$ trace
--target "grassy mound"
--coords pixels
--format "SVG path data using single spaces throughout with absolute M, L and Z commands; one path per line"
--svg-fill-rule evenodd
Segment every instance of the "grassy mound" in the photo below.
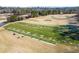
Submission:
M 79 43 L 79 39 L 78 41 L 79 37 L 79 34 L 78 36 L 79 32 L 79 31 L 77 27 L 76 26 L 68 25 L 54 26 L 48 26 L 38 25 L 26 23 L 18 22 L 16 23 L 10 24 L 6 26 L 5 25 L 5 29 L 19 33 L 25 35 L 36 38 L 40 40 L 42 40 L 50 43 L 57 44 L 63 44 L 74 45 Z

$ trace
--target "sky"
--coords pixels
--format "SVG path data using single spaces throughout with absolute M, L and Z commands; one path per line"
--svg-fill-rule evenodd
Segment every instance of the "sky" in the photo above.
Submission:
M 39 7 L 37 6 L 42 7 L 68 7 L 79 6 L 79 0 L 0 0 L 0 6 L 14 7 Z

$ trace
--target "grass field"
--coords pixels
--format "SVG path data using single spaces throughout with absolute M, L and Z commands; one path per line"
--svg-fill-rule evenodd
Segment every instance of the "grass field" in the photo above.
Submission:
M 5 29 L 15 32 L 25 35 L 35 38 L 37 38 L 37 39 L 45 41 L 50 43 L 57 44 L 64 44 L 71 45 L 75 45 L 79 43 L 78 38 L 78 34 L 79 30 L 69 25 L 53 26 L 48 26 L 38 25 L 26 23 L 20 22 L 16 22 L 18 23 L 13 23 L 6 26 L 5 25 Z
M 0 18 L 0 20 L 5 20 L 5 18 Z

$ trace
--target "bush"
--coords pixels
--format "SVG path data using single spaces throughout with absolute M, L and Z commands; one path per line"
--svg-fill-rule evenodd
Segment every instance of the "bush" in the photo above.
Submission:
M 21 17 L 15 16 L 17 15 L 13 15 L 7 18 L 7 22 L 13 22 L 23 20 L 23 18 Z

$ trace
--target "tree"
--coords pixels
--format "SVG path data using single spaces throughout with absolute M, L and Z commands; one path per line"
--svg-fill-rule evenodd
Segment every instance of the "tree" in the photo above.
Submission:
M 36 17 L 39 16 L 39 12 L 37 11 L 33 11 L 35 10 L 31 11 L 31 13 L 32 17 Z
M 13 22 L 23 20 L 23 18 L 15 15 L 13 15 L 7 18 L 7 22 Z
M 7 22 L 13 22 L 17 20 L 17 16 L 15 15 L 13 15 L 7 18 Z

